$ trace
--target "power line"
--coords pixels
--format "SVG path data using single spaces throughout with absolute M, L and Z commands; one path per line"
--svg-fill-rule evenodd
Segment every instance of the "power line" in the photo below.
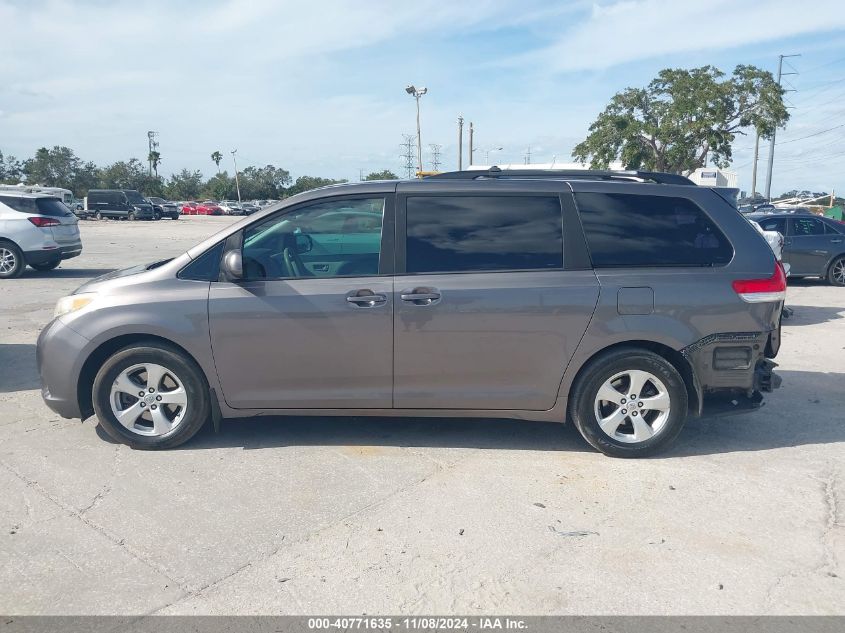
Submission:
M 782 145 L 791 143 L 821 135 L 827 132 L 837 129 L 845 127 L 845 123 L 839 125 L 805 136 L 794 139 L 783 141 L 776 143 L 776 145 Z

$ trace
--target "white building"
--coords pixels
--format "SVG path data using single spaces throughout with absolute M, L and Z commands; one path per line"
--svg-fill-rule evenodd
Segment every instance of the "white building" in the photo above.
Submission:
M 700 186 L 713 187 L 721 187 L 736 188 L 738 180 L 737 173 L 732 171 L 724 171 L 715 167 L 707 167 L 694 170 L 689 176 L 690 180 Z

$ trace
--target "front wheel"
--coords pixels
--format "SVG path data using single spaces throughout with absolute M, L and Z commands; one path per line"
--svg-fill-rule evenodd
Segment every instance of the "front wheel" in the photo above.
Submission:
M 670 444 L 682 430 L 688 412 L 688 396 L 683 379 L 675 367 L 661 356 L 644 349 L 623 349 L 609 352 L 596 358 L 583 370 L 572 389 L 569 408 L 570 415 L 576 427 L 587 442 L 606 455 L 617 457 L 643 457 L 654 453 Z
M 101 212 L 97 211 L 95 214 L 95 218 L 98 220 L 103 220 L 104 218 L 103 214 Z
M 830 284 L 836 286 L 845 286 L 845 256 L 839 256 L 830 266 L 827 277 Z
M 152 343 L 122 349 L 106 360 L 95 378 L 93 389 L 93 403 L 100 425 L 106 433 L 116 440 L 137 449 L 162 449 L 175 447 L 189 440 L 199 431 L 210 415 L 210 399 L 206 382 L 201 370 L 194 361 L 175 349 Z
M 127 216 L 127 219 L 130 221 L 134 221 L 136 220 L 136 216 L 134 212 L 129 212 Z

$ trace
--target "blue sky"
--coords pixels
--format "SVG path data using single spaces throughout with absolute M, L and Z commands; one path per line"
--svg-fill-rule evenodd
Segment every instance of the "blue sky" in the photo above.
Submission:
M 414 102 L 403 90 L 408 83 L 429 87 L 422 101 L 424 163 L 429 163 L 429 143 L 441 144 L 443 168 L 456 167 L 456 116 L 474 123 L 478 148 L 505 147 L 490 156 L 498 162 L 521 162 L 529 145 L 534 162 L 569 160 L 572 149 L 613 94 L 629 86 L 643 86 L 662 68 L 712 64 L 729 72 L 738 62 L 775 70 L 779 53 L 802 53 L 788 62 L 788 80 L 792 119 L 778 137 L 772 193 L 795 188 L 845 190 L 845 12 L 838 1 L 716 0 L 700 3 L 654 0 L 544 2 L 532 0 L 380 2 L 242 0 L 238 2 L 0 0 L 0 152 L 26 158 L 41 146 L 68 145 L 84 159 L 102 164 L 131 157 L 146 158 L 146 130 L 158 130 L 164 175 L 185 167 L 213 174 L 212 151 L 238 148 L 239 166 L 271 164 L 288 168 L 294 176 L 305 174 L 357 179 L 358 173 L 387 168 L 400 173 L 401 133 L 415 133 Z M 749 188 L 753 138 L 737 140 L 734 161 L 743 188 Z M 759 181 L 764 179 L 768 145 L 762 145 Z

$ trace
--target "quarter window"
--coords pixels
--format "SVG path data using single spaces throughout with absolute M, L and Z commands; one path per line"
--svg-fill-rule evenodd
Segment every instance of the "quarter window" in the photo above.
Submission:
M 462 196 L 423 196 L 407 198 L 406 229 L 406 272 L 411 273 L 462 272 L 506 270 L 544 270 L 561 269 L 563 265 L 562 244 L 562 218 L 560 202 L 558 197 Z
M 594 267 L 691 266 L 723 265 L 729 262 L 733 255 L 733 249 L 725 236 L 701 208 L 688 199 L 675 197 L 628 194 L 578 193 L 576 199 Z
M 378 274 L 381 249 L 381 239 L 384 209 L 384 198 L 357 198 L 318 203 L 299 207 L 246 229 L 244 234 L 243 257 L 245 277 L 251 279 L 367 276 Z

